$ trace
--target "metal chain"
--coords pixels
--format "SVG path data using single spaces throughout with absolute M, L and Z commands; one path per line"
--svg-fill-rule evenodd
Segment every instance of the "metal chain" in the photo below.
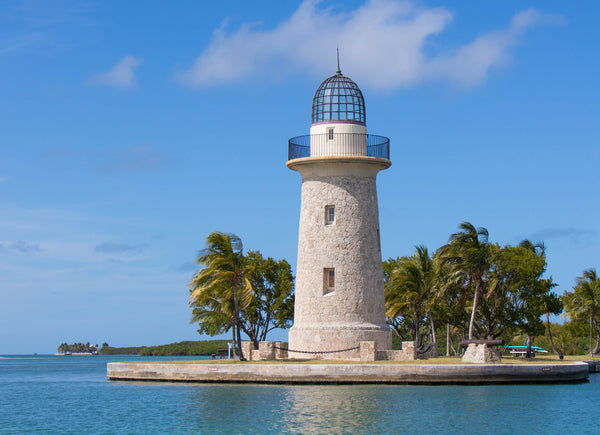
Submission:
M 360 346 L 345 349 L 330 351 L 308 351 L 288 349 L 276 346 L 272 346 L 276 349 L 291 352 L 309 354 L 317 354 L 338 353 L 343 352 L 360 349 Z M 425 354 L 432 348 L 430 344 L 426 349 L 421 351 L 422 350 L 417 349 L 417 354 Z
M 275 349 L 284 350 L 284 351 L 300 353 L 311 354 L 319 354 L 336 353 L 343 352 L 360 349 L 360 345 L 352 348 L 338 350 L 330 351 L 307 351 L 297 350 L 287 349 L 276 346 L 274 346 Z

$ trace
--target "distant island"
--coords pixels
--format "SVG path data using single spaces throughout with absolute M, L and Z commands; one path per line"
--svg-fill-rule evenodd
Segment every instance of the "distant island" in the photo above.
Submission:
M 88 342 L 86 343 L 72 343 L 74 344 L 63 343 L 58 347 L 56 355 L 98 355 L 98 345 L 92 345 Z
M 202 341 L 185 341 L 162 345 L 154 346 L 122 347 L 113 347 L 104 342 L 98 350 L 98 345 L 90 345 L 90 343 L 78 343 L 70 344 L 64 343 L 59 346 L 56 355 L 129 355 L 152 356 L 197 356 L 217 354 L 219 349 L 228 349 L 227 340 L 204 340 Z

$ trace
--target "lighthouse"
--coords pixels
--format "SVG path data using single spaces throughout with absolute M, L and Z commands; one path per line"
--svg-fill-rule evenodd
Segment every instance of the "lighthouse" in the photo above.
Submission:
M 310 134 L 289 139 L 287 167 L 300 173 L 302 178 L 301 204 L 297 262 L 294 323 L 289 333 L 289 357 L 317 359 L 356 359 L 360 357 L 359 346 L 362 341 L 375 342 L 376 350 L 391 350 L 391 333 L 386 323 L 376 181 L 377 173 L 391 166 L 388 138 L 367 133 L 365 104 L 363 94 L 355 82 L 341 73 L 339 59 L 336 73 L 321 83 L 313 98 Z

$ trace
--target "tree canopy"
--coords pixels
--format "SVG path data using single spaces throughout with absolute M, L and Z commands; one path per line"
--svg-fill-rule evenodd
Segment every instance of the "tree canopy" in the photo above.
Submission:
M 526 240 L 517 246 L 502 246 L 490 242 L 487 229 L 464 222 L 459 225 L 459 231 L 451 235 L 447 244 L 441 247 L 430 257 L 425 246 L 417 246 L 413 256 L 387 260 L 384 264 L 387 321 L 400 337 L 409 331 L 413 339 L 420 345 L 421 327 L 435 340 L 435 324 L 441 321 L 446 322 L 448 334 L 453 327 L 468 334 L 468 339 L 479 338 L 492 339 L 520 332 L 530 337 L 543 333 L 545 329 L 542 319 L 543 314 L 559 314 L 562 308 L 557 296 L 550 291 L 555 285 L 550 277 L 544 278 L 547 266 L 544 247 Z
M 417 245 L 414 255 L 393 260 L 389 260 L 385 266 L 387 272 L 385 284 L 386 315 L 389 323 L 400 336 L 403 329 L 410 329 L 413 341 L 420 344 L 420 330 L 422 319 L 428 313 L 432 322 L 433 320 L 431 313 L 437 290 L 436 283 L 436 271 L 434 262 L 430 256 L 426 247 Z
M 275 328 L 284 329 L 290 327 L 293 319 L 294 281 L 290 265 L 284 260 L 275 260 L 270 257 L 264 258 L 259 251 L 251 251 L 244 255 L 241 240 L 235 235 L 220 233 L 211 233 L 207 238 L 207 248 L 201 251 L 197 262 L 204 267 L 194 275 L 188 287 L 190 291 L 189 304 L 193 308 L 191 322 L 199 325 L 198 333 L 214 336 L 230 330 L 241 352 L 240 333 L 244 332 L 258 347 L 258 342 L 266 340 L 267 334 Z
M 257 347 L 259 341 L 265 341 L 268 333 L 276 328 L 285 329 L 289 328 L 292 324 L 294 312 L 294 278 L 291 267 L 285 259 L 277 261 L 270 257 L 264 258 L 259 251 L 250 251 L 244 261 L 249 272 L 249 279 L 253 290 L 253 294 L 250 303 L 243 311 L 241 315 L 241 326 L 243 330 Z
M 551 276 L 546 276 L 547 264 L 544 245 L 524 240 L 516 246 L 496 244 L 490 241 L 488 229 L 462 221 L 458 231 L 450 236 L 447 243 L 431 254 L 427 247 L 418 245 L 411 256 L 391 258 L 383 262 L 387 322 L 401 340 L 411 338 L 419 347 L 426 339 L 435 343 L 439 325 L 445 324 L 447 353 L 454 348 L 453 340 L 464 338 L 519 340 L 532 344 L 535 338 L 550 346 L 555 353 L 573 353 L 584 348 L 587 333 L 589 351 L 592 356 L 600 350 L 600 280 L 595 269 L 587 269 L 577 279 L 572 291 L 559 296 L 551 290 L 556 286 Z M 233 234 L 211 233 L 207 238 L 207 247 L 200 252 L 197 261 L 202 267 L 193 277 L 189 285 L 192 322 L 199 324 L 199 333 L 213 336 L 230 331 L 240 350 L 240 333 L 245 333 L 255 345 L 267 339 L 268 333 L 277 328 L 286 329 L 292 325 L 294 308 L 294 278 L 288 261 L 263 257 L 259 251 L 243 252 L 241 239 Z M 568 321 L 563 325 L 550 323 L 550 316 L 562 313 L 564 307 Z
M 597 319 L 600 313 L 600 278 L 597 274 L 595 269 L 589 269 L 584 271 L 582 276 L 577 277 L 575 286 L 572 292 L 566 292 L 562 298 L 565 308 L 567 316 L 575 321 L 588 321 L 589 335 L 589 348 L 590 356 L 593 356 L 600 344 L 600 324 Z M 593 346 L 593 339 L 595 335 L 597 343 L 595 350 Z
M 189 304 L 199 306 L 201 310 L 193 314 L 193 319 L 200 319 L 209 323 L 209 331 L 218 331 L 226 327 L 222 324 L 225 316 L 229 318 L 229 325 L 232 330 L 232 337 L 240 353 L 240 359 L 244 360 L 241 348 L 240 321 L 239 310 L 248 306 L 252 296 L 252 289 L 248 276 L 248 271 L 245 265 L 242 241 L 237 235 L 218 232 L 212 232 L 206 238 L 206 248 L 201 250 L 196 262 L 205 267 L 194 275 L 188 287 L 190 291 Z

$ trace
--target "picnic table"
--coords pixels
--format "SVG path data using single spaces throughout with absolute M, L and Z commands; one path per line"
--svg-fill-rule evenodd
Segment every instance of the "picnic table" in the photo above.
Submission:
M 527 345 L 514 345 L 512 346 L 504 346 L 504 348 L 508 350 L 512 356 L 517 357 L 521 355 L 525 355 L 527 352 Z M 535 346 L 531 346 L 532 357 L 535 357 L 535 353 L 548 353 L 548 351 L 541 347 Z

